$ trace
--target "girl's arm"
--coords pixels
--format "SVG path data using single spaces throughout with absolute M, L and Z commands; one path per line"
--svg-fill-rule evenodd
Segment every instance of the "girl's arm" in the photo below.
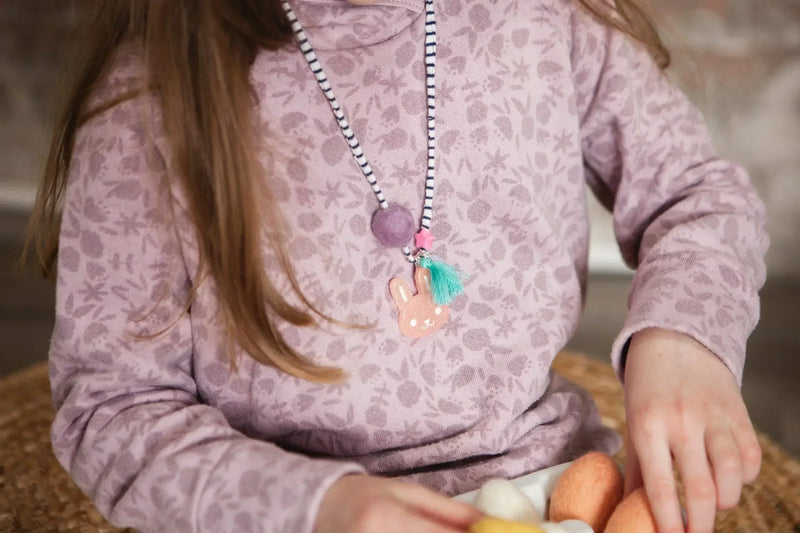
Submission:
M 587 181 L 603 204 L 613 212 L 614 229 L 625 263 L 637 270 L 629 300 L 629 316 L 613 347 L 612 361 L 621 378 L 626 345 L 633 333 L 648 327 L 668 328 L 690 335 L 715 352 L 741 384 L 746 340 L 759 318 L 758 292 L 765 279 L 764 255 L 768 246 L 765 209 L 743 169 L 717 157 L 701 114 L 678 89 L 671 85 L 646 52 L 623 35 L 599 25 L 587 15 L 576 15 L 572 51 Z
M 738 389 L 742 377 L 746 340 L 759 319 L 758 292 L 765 279 L 764 255 L 768 244 L 765 209 L 742 169 L 716 156 L 701 115 L 677 89 L 670 85 L 645 51 L 624 36 L 601 25 L 577 10 L 572 25 L 572 59 L 588 184 L 613 213 L 615 233 L 627 264 L 637 269 L 629 299 L 629 315 L 612 348 L 612 362 L 620 378 L 624 378 L 630 439 L 627 488 L 643 481 L 661 532 L 683 532 L 670 457 L 674 457 L 685 486 L 690 532 L 711 532 L 715 509 L 731 506 L 737 501 L 742 482 L 753 481 L 760 463 L 757 441 Z
M 163 166 L 139 123 L 147 115 L 141 98 L 125 102 L 92 119 L 79 133 L 65 201 L 58 267 L 56 324 L 50 352 L 50 376 L 56 413 L 51 432 L 55 456 L 112 524 L 154 532 L 286 531 L 311 533 L 315 512 L 328 488 L 344 474 L 363 471 L 355 464 L 311 459 L 283 451 L 274 445 L 250 438 L 231 428 L 221 412 L 199 401 L 193 366 L 193 334 L 188 313 L 182 313 L 191 286 L 175 231 L 172 202 Z M 153 334 L 167 328 L 164 334 L 136 338 L 136 334 Z

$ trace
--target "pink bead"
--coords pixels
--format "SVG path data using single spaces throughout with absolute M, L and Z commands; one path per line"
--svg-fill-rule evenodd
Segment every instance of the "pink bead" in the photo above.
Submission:
M 391 203 L 386 209 L 380 208 L 374 213 L 371 224 L 372 232 L 381 243 L 387 246 L 394 247 L 401 247 L 407 245 L 413 236 L 416 229 L 412 215 L 405 207 Z
M 415 244 L 417 248 L 423 248 L 431 252 L 433 243 L 435 238 L 431 232 L 427 228 L 422 228 L 415 236 Z

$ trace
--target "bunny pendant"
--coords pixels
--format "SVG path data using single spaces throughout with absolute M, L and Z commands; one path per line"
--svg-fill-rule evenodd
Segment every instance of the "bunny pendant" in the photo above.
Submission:
M 445 305 L 438 305 L 433 300 L 430 287 L 430 275 L 428 269 L 416 265 L 414 274 L 417 294 L 413 294 L 407 282 L 401 278 L 393 278 L 390 282 L 390 293 L 399 313 L 399 327 L 402 334 L 407 337 L 414 338 L 422 338 L 440 329 L 449 317 L 449 307 Z

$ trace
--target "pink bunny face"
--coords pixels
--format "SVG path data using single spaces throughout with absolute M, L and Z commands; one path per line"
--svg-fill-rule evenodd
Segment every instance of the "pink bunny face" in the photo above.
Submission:
M 401 278 L 393 278 L 390 282 L 390 293 L 399 312 L 399 329 L 403 335 L 412 338 L 421 338 L 439 330 L 449 317 L 449 306 L 434 303 L 430 291 L 429 271 L 421 267 L 415 267 L 415 279 L 417 294 L 413 294 L 407 282 Z

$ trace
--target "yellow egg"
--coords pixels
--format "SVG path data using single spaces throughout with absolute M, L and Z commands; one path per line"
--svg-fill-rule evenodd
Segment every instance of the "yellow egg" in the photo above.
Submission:
M 610 518 L 605 529 L 605 533 L 657 533 L 657 529 L 644 488 L 639 488 L 627 496 L 617 507 Z
M 558 479 L 550 498 L 548 521 L 557 522 L 572 519 L 582 520 L 591 526 L 595 532 L 602 532 L 610 516 L 622 497 L 624 486 L 624 480 L 620 471 L 608 455 L 600 452 L 591 452 L 576 460 Z
M 541 528 L 531 525 L 523 523 L 507 521 L 502 519 L 491 517 L 485 517 L 472 525 L 469 530 L 469 533 L 545 533 Z

